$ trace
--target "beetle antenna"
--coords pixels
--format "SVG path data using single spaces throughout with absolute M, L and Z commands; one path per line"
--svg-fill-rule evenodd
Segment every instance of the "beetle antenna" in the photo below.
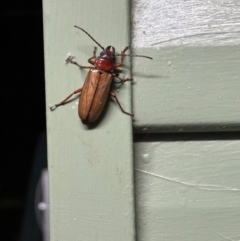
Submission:
M 100 48 L 104 50 L 104 47 L 101 46 L 89 33 L 83 29 L 75 25 L 74 27 L 75 27 L 81 30 L 89 36 Z
M 148 57 L 150 56 L 138 55 L 130 55 L 124 54 L 124 56 L 137 57 L 142 57 L 147 58 L 152 60 L 154 58 Z M 123 56 L 120 54 L 115 54 L 115 56 Z

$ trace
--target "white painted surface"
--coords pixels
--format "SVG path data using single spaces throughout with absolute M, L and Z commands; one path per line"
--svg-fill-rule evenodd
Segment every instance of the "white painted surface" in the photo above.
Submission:
M 194 46 L 207 46 L 230 45 L 236 45 L 240 44 L 240 0 L 174 0 L 133 0 L 133 38 L 132 43 L 135 48 L 155 46 L 177 46 L 181 45 Z

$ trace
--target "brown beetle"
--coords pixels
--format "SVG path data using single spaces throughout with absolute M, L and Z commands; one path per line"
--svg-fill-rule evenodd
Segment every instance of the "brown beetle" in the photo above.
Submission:
M 114 98 L 122 111 L 124 113 L 128 115 L 133 116 L 133 114 L 124 111 L 121 105 L 116 96 L 113 92 L 110 92 L 110 88 L 113 78 L 115 77 L 119 79 L 121 83 L 134 80 L 130 78 L 123 79 L 118 76 L 118 74 L 114 73 L 115 69 L 123 65 L 123 61 L 125 56 L 145 57 L 146 58 L 152 59 L 151 57 L 139 55 L 126 55 L 125 52 L 129 49 L 128 45 L 120 54 L 115 54 L 115 49 L 113 46 L 109 46 L 104 49 L 94 38 L 83 29 L 77 26 L 73 26 L 85 32 L 103 51 L 100 54 L 100 56 L 96 57 L 96 46 L 93 52 L 93 57 L 89 58 L 88 62 L 94 66 L 83 66 L 74 61 L 73 62 L 73 57 L 69 56 L 66 61 L 67 63 L 71 63 L 76 65 L 81 68 L 85 68 L 90 69 L 87 76 L 82 88 L 76 90 L 61 102 L 49 108 L 52 110 L 56 109 L 59 105 L 64 105 L 74 94 L 81 93 L 81 97 L 79 98 L 78 113 L 81 120 L 83 124 L 89 124 L 93 122 L 98 118 L 102 111 L 109 95 Z M 115 62 L 115 56 L 121 56 L 121 62 Z

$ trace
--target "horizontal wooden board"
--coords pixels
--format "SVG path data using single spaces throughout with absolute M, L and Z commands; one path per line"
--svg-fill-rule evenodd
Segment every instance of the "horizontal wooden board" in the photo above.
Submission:
M 240 206 L 239 198 L 240 186 L 240 141 L 236 139 L 228 140 L 181 140 L 175 141 L 168 138 L 168 141 L 148 142 L 139 142 L 135 144 L 135 164 L 137 235 L 139 241 L 148 240 L 162 240 L 171 241 L 175 240 L 184 241 L 196 241 L 209 240 L 213 241 L 226 240 L 239 240 Z
M 135 49 L 134 53 L 146 55 L 153 57 L 153 61 L 143 58 L 133 58 L 133 75 L 135 82 L 133 86 L 134 124 L 134 128 L 135 132 L 157 132 L 174 131 L 178 132 L 185 131 L 224 131 L 240 130 L 240 46 L 220 46 L 216 47 L 180 47 Z

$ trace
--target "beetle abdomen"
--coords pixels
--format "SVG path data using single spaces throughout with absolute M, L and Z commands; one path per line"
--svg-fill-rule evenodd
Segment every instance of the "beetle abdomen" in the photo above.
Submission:
M 97 70 L 90 70 L 83 87 L 82 93 L 79 102 L 79 116 L 81 119 L 83 124 L 86 124 L 94 122 L 99 116 L 101 114 L 106 102 L 109 95 L 109 92 L 112 81 L 112 76 L 110 73 L 106 73 L 102 74 Z

